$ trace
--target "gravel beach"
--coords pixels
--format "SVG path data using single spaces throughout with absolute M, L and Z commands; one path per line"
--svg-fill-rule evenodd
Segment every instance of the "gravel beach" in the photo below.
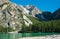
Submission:
M 45 36 L 41 36 L 33 37 L 29 37 L 17 38 L 20 39 L 60 39 L 60 35 L 54 35 L 48 36 L 49 35 Z

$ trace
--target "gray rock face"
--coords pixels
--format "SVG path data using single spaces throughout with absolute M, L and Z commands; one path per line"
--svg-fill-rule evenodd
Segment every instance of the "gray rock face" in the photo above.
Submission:
M 8 1 L 9 0 L 0 0 L 0 5 Z
M 5 2 L 5 3 L 1 4 L 1 6 L 0 6 L 0 25 L 3 26 L 5 29 L 6 27 L 12 27 L 14 30 L 16 30 L 17 25 L 21 31 L 22 25 L 24 24 L 22 22 L 26 19 L 23 18 L 23 15 L 28 14 L 30 12 L 25 8 L 22 5 L 19 6 L 19 5 L 16 4 L 8 1 L 8 2 Z M 32 24 L 30 23 L 30 20 L 28 20 L 29 24 Z M 27 25 L 26 22 L 25 23 Z M 28 19 L 28 18 L 27 18 Z M 23 19 L 24 19 L 24 20 Z
M 13 27 L 11 28 L 16 29 L 16 26 L 21 26 L 21 17 L 19 15 L 20 13 L 17 9 L 15 5 L 9 2 L 8 4 L 4 4 L 1 8 L 0 17 L 0 25 L 2 25 L 4 27 Z

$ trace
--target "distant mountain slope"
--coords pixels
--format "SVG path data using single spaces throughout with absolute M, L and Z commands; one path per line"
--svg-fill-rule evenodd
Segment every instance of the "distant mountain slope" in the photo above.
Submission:
M 43 12 L 43 17 L 44 15 L 45 20 L 52 20 L 53 18 L 53 14 L 50 12 Z
M 60 19 L 60 8 L 56 10 L 53 14 L 53 18 L 56 19 Z

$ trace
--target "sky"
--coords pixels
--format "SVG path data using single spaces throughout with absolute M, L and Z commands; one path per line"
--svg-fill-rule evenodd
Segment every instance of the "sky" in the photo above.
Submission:
M 53 12 L 57 10 L 59 7 L 60 9 L 60 0 L 10 0 L 10 1 L 20 5 L 20 4 L 24 6 L 28 5 L 32 5 L 36 6 L 39 10 L 44 11 L 48 11 Z

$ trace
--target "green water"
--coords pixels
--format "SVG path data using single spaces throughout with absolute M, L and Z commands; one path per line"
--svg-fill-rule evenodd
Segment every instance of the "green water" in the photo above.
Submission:
M 20 33 L 19 32 L 18 37 L 29 37 L 40 36 L 52 35 L 55 34 L 60 34 L 60 33 L 44 33 L 38 32 L 40 33 Z
M 8 34 L 4 33 L 0 33 L 0 39 L 16 39 L 18 37 L 16 35 L 18 34 L 12 33 L 14 34 L 6 33 Z
M 39 36 L 51 35 L 56 34 L 60 34 L 60 33 L 44 33 L 38 32 L 40 33 L 0 33 L 0 39 L 15 39 L 24 37 L 28 37 Z

